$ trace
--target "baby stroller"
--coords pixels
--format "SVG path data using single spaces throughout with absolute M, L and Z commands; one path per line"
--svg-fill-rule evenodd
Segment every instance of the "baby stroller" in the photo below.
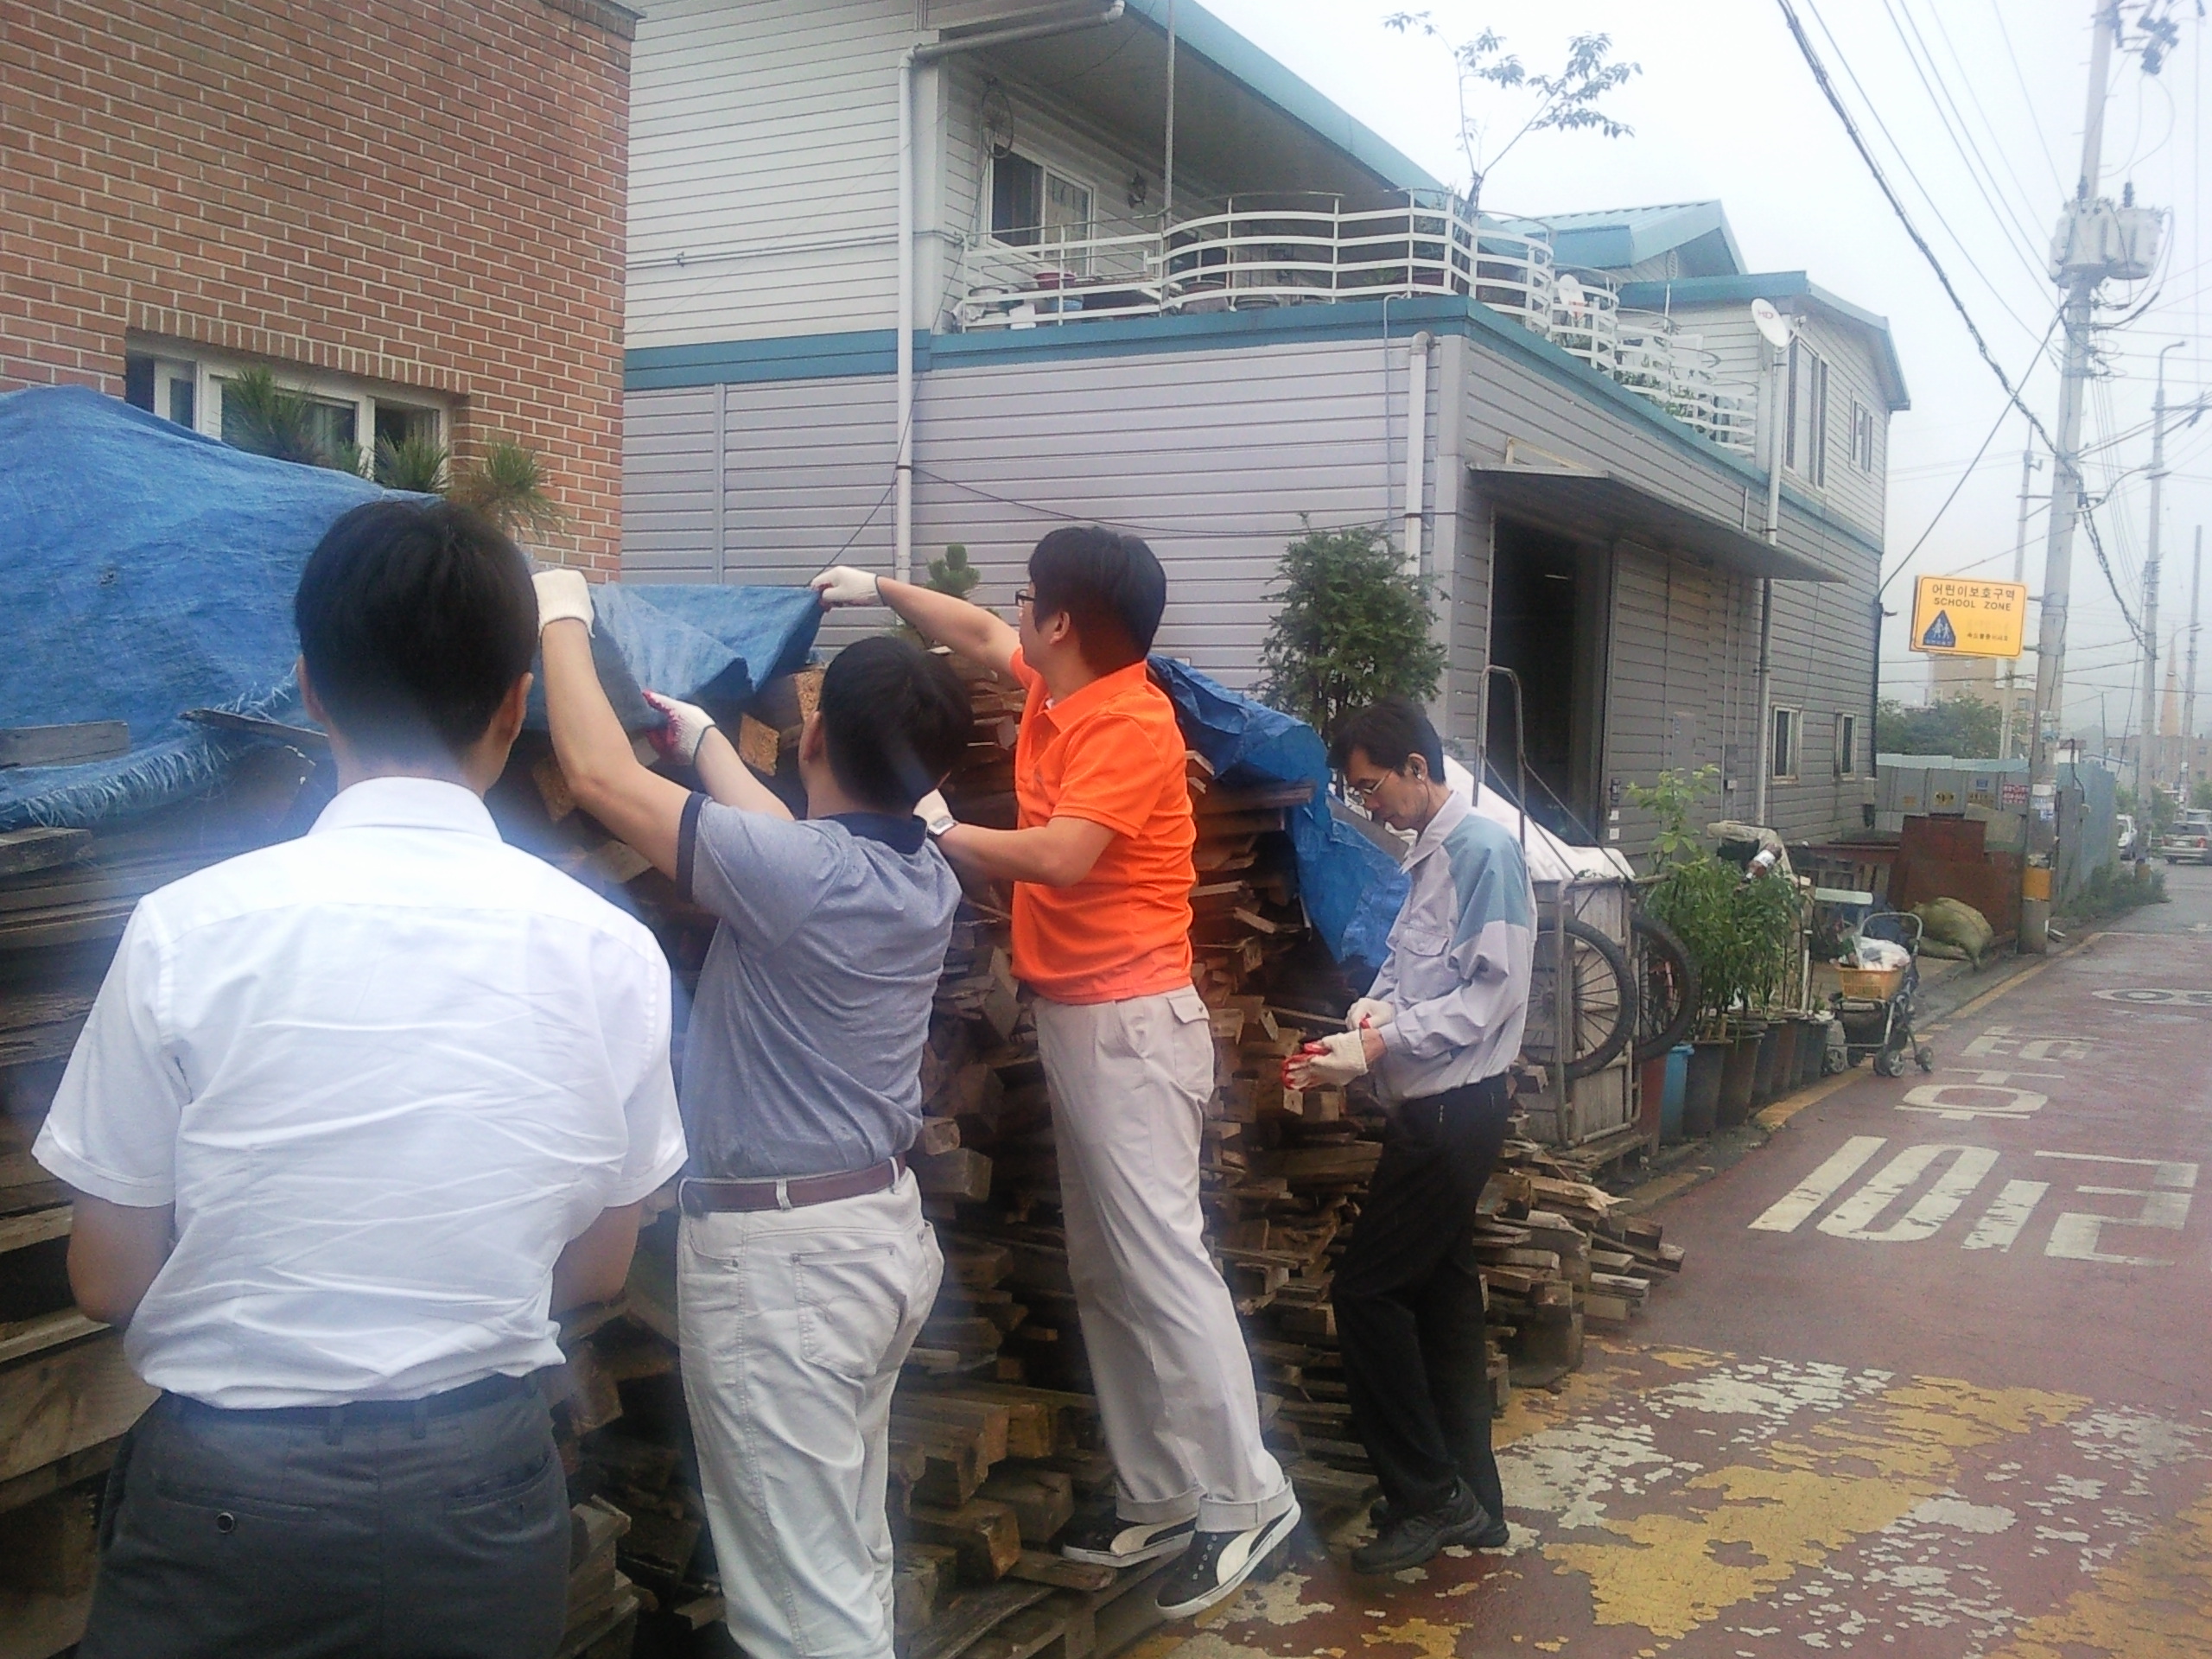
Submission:
M 1908 1053 L 1922 1072 L 1933 1071 L 1934 1054 L 1913 1033 L 1919 981 L 1917 959 L 1923 932 L 1922 919 L 1910 912 L 1882 912 L 1867 916 L 1858 930 L 1859 938 L 1885 941 L 1901 947 L 1907 958 L 1903 967 L 1879 968 L 1839 965 L 1833 969 L 1838 987 L 1829 998 L 1842 1041 L 1841 1064 L 1837 1064 L 1834 1048 L 1829 1049 L 1830 1071 L 1856 1065 L 1871 1055 L 1876 1073 L 1888 1078 L 1903 1075 Z

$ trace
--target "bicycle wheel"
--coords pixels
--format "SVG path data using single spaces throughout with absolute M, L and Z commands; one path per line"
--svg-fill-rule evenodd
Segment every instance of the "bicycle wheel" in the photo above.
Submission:
M 1632 1058 L 1639 1064 L 1661 1057 L 1683 1040 L 1694 1020 L 1699 986 L 1695 970 L 1681 940 L 1665 925 L 1648 917 L 1637 914 L 1630 918 L 1631 959 L 1637 994 L 1637 1040 Z
M 1567 1073 L 1570 1081 L 1590 1076 L 1609 1064 L 1629 1041 L 1635 1022 L 1636 999 L 1629 962 L 1618 945 L 1593 926 L 1572 918 L 1566 922 L 1568 981 L 1568 1032 Z M 1557 982 L 1554 976 L 1560 941 L 1553 925 L 1541 925 L 1535 942 L 1530 1020 L 1539 1032 L 1548 1032 L 1556 1016 Z M 1548 1046 L 1541 1037 L 1526 1046 L 1550 1064 Z

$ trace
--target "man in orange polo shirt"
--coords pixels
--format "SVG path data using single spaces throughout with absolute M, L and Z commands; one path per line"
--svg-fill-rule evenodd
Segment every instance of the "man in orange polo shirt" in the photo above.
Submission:
M 1102 1417 L 1121 1484 L 1116 1515 L 1076 1527 L 1062 1550 L 1074 1559 L 1119 1567 L 1180 1552 L 1156 1599 L 1171 1618 L 1195 1612 L 1228 1596 L 1295 1526 L 1300 1510 L 1283 1471 L 1262 1443 L 1253 1376 L 1230 1297 L 1203 1244 L 1198 1167 L 1203 1110 L 1215 1084 L 1209 1014 L 1192 985 L 1189 938 L 1195 832 L 1185 776 L 1185 743 L 1170 700 L 1151 680 L 1145 659 L 1165 607 L 1165 573 L 1143 541 L 1094 526 L 1052 531 L 1033 550 L 1017 628 L 966 601 L 841 566 L 813 580 L 825 606 L 884 603 L 926 636 L 1022 683 L 1029 693 L 1014 756 L 1020 827 L 1008 831 L 955 823 L 935 797 L 916 809 L 956 865 L 1014 883 L 1014 968 L 1034 992 L 1033 1014 L 1052 1102 L 1069 1259 Z

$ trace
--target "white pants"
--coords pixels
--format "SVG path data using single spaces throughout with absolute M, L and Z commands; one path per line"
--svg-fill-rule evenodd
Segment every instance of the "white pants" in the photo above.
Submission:
M 1196 991 L 1189 988 L 1094 1006 L 1034 1001 L 1040 1052 L 1050 1085 L 1070 1267 L 1103 1427 L 1120 1479 L 1120 1517 L 1146 1523 L 1195 1518 L 1201 1530 L 1247 1529 L 1287 1512 L 1294 1498 L 1282 1470 L 1262 1442 L 1253 1372 L 1229 1293 L 1203 1245 L 1198 1170 L 1204 1106 L 1214 1086 L 1214 1049 L 1207 1013 Z
M 934 1302 L 943 1260 L 910 1172 L 887 1192 L 793 1210 L 684 1217 L 678 1261 L 682 1371 L 731 1633 L 752 1659 L 892 1659 L 893 1548 L 886 1516 L 889 1402 L 901 1366 Z

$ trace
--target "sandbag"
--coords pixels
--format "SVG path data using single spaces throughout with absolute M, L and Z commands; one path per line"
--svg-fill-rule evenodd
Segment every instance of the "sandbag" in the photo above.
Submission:
M 1979 910 L 1961 900 L 1947 897 L 1924 902 L 1913 907 L 1913 913 L 1921 919 L 1927 938 L 1961 947 L 1975 963 L 1979 963 L 1994 943 L 1994 929 Z

